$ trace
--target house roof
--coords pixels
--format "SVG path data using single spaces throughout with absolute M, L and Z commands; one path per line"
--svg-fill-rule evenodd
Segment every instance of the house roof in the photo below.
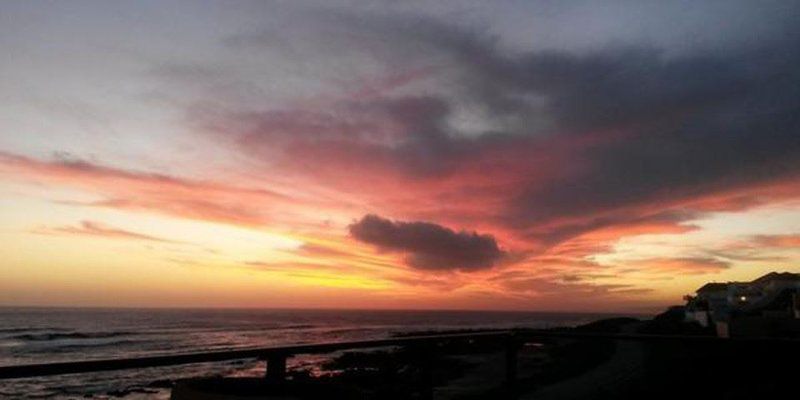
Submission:
M 754 280 L 752 283 L 767 283 L 773 281 L 800 281 L 800 274 L 793 273 L 787 272 L 771 272 L 767 274 Z
M 730 282 L 726 283 L 714 282 L 708 283 L 696 290 L 696 293 L 704 293 L 726 291 L 731 284 L 740 285 L 739 292 L 746 294 L 748 284 L 766 284 L 777 281 L 782 282 L 800 282 L 800 274 L 788 272 L 771 272 L 748 283 L 746 282 Z
M 726 283 L 722 283 L 712 282 L 704 285 L 695 291 L 698 293 L 722 291 L 727 290 L 728 284 Z

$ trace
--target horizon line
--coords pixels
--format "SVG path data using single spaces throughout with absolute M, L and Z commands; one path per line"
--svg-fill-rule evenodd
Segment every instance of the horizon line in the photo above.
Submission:
M 398 312 L 481 312 L 506 313 L 580 314 L 601 314 L 605 315 L 626 314 L 657 314 L 656 309 L 666 309 L 672 306 L 655 307 L 650 311 L 643 310 L 639 311 L 622 311 L 560 310 L 501 309 L 476 309 L 454 308 L 367 308 L 333 307 L 279 307 L 257 306 L 253 307 L 241 306 L 122 306 L 96 305 L 16 305 L 0 304 L 0 309 L 47 309 L 78 310 L 161 310 L 188 311 L 192 310 L 201 311 L 310 311 L 337 311 Z

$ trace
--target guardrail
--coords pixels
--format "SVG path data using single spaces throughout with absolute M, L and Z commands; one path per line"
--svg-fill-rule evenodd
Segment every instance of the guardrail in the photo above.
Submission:
M 266 379 L 281 381 L 286 377 L 286 360 L 293 356 L 303 354 L 322 354 L 345 350 L 401 346 L 410 346 L 433 345 L 446 342 L 459 341 L 502 340 L 506 349 L 506 383 L 512 383 L 516 380 L 517 370 L 517 353 L 524 343 L 548 338 L 560 339 L 622 340 L 629 341 L 662 342 L 740 343 L 800 344 L 800 339 L 790 338 L 721 338 L 706 336 L 594 333 L 567 331 L 539 330 L 504 330 L 466 333 L 444 334 L 373 340 L 296 345 L 275 347 L 225 350 L 221 351 L 161 355 L 133 358 L 92 360 L 39 364 L 0 366 L 0 380 L 68 374 L 109 371 L 244 359 L 258 359 L 267 361 Z

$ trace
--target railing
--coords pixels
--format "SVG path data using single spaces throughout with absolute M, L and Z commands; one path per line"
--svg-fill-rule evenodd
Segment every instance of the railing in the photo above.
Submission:
M 800 345 L 800 339 L 790 338 L 720 338 L 709 336 L 591 333 L 569 331 L 513 330 L 431 335 L 388 339 L 285 346 L 152 356 L 135 358 L 91 360 L 70 362 L 7 366 L 0 367 L 0 380 L 22 378 L 143 368 L 243 359 L 258 359 L 267 361 L 266 379 L 277 381 L 285 380 L 287 358 L 302 354 L 322 354 L 345 350 L 401 346 L 429 346 L 447 342 L 460 341 L 501 340 L 506 349 L 506 383 L 511 385 L 515 382 L 517 373 L 517 355 L 520 348 L 525 343 L 543 339 L 572 339 L 615 340 L 653 342 L 742 343 L 760 343 Z
M 505 339 L 511 336 L 510 331 L 488 331 L 474 333 L 430 335 L 388 339 L 285 346 L 278 347 L 258 348 L 152 356 L 133 358 L 92 360 L 9 366 L 0 366 L 0 380 L 32 377 L 145 368 L 244 359 L 258 359 L 267 361 L 266 377 L 270 379 L 280 380 L 284 378 L 286 373 L 286 359 L 294 355 L 309 354 L 322 354 L 345 350 L 400 346 L 428 345 L 457 340 L 476 340 Z

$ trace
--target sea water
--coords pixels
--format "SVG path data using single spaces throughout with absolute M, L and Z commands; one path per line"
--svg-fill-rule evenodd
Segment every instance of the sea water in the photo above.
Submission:
M 477 329 L 536 328 L 577 325 L 610 316 L 602 314 L 523 312 L 447 311 L 291 310 L 241 309 L 82 309 L 60 308 L 0 308 L 0 366 L 112 358 L 118 358 L 283 345 L 387 338 L 394 335 L 412 332 Z M 264 374 L 264 365 L 255 360 L 232 361 L 178 366 L 0 381 L 0 398 L 79 398 L 164 399 L 169 397 L 167 386 L 172 379 L 196 376 L 251 376 Z M 314 369 L 326 356 L 300 356 L 290 359 L 289 367 Z

